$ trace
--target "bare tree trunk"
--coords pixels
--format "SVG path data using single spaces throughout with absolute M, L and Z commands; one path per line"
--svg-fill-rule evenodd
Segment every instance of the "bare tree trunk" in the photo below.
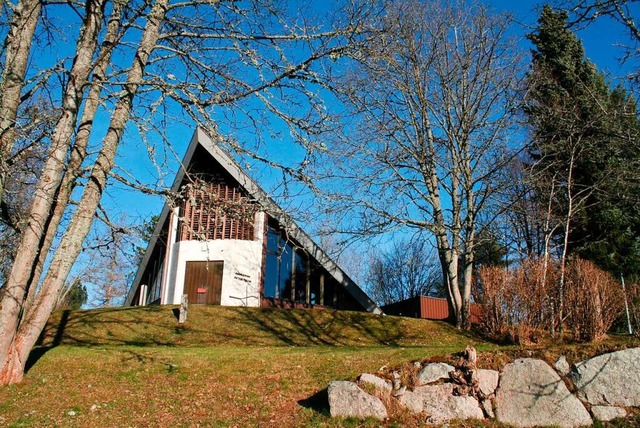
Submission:
M 559 329 L 561 335 L 563 331 L 564 313 L 564 300 L 566 269 L 566 262 L 568 250 L 569 237 L 571 224 L 571 220 L 573 215 L 573 181 L 573 169 L 575 158 L 575 151 L 572 151 L 568 169 L 567 187 L 568 205 L 565 221 L 565 228 L 563 240 L 563 248 L 560 263 L 559 297 L 558 315 Z
M 431 159 L 425 161 L 424 181 L 429 193 L 429 202 L 433 210 L 433 225 L 432 230 L 436 238 L 436 243 L 442 266 L 442 272 L 447 291 L 447 297 L 453 313 L 455 323 L 457 328 L 462 328 L 463 311 L 463 298 L 460 292 L 458 273 L 458 242 L 455 237 L 458 232 L 451 230 L 453 236 L 450 243 L 440 195 L 440 179 L 436 168 Z M 424 114 L 424 126 L 426 130 L 426 142 L 425 146 L 430 157 L 436 158 L 435 139 L 428 114 Z
M 549 258 L 550 256 L 549 251 L 550 241 L 554 231 L 555 231 L 555 226 L 552 230 L 550 226 L 552 211 L 552 200 L 554 195 L 555 183 L 555 175 L 551 184 L 551 191 L 549 196 L 544 226 L 544 241 L 543 258 L 542 287 L 546 287 L 549 264 Z M 550 318 L 550 330 L 551 334 L 555 339 L 555 299 L 552 297 L 547 297 L 550 302 L 551 317 Z
M 59 184 L 75 125 L 84 87 L 92 67 L 92 60 L 97 42 L 97 35 L 101 26 L 104 8 L 104 0 L 90 1 L 87 11 L 87 18 L 81 30 L 73 66 L 69 76 L 69 82 L 64 95 L 62 112 L 54 131 L 51 141 L 51 150 L 43 168 L 30 209 L 27 223 L 17 249 L 16 256 L 6 282 L 0 315 L 0 359 L 3 363 L 0 373 L 0 385 L 3 381 L 3 376 L 6 359 L 19 327 L 23 313 L 23 303 L 30 290 L 38 285 L 32 281 L 38 260 L 43 237 L 51 218 L 51 207 Z M 13 352 L 24 363 L 25 356 L 19 356 Z
M 456 326 L 462 329 L 462 320 L 463 298 L 460 292 L 458 273 L 458 253 L 457 249 L 450 245 L 445 226 L 445 221 L 440 208 L 440 200 L 436 189 L 432 194 L 432 203 L 434 207 L 434 233 L 436 237 L 436 243 L 442 266 L 443 279 L 447 289 L 447 295 L 453 314 Z
M 105 37 L 101 45 L 98 59 L 93 70 L 92 79 L 88 94 L 85 99 L 74 144 L 61 183 L 54 200 L 49 221 L 41 246 L 37 263 L 32 276 L 31 282 L 35 285 L 39 283 L 42 270 L 64 212 L 70 199 L 76 180 L 82 173 L 82 164 L 85 160 L 89 138 L 96 112 L 100 104 L 100 95 L 112 54 L 118 38 L 121 26 L 122 12 L 128 0 L 114 2 L 109 20 Z M 28 311 L 34 297 L 36 287 L 29 287 L 24 310 Z
M 465 234 L 465 243 L 463 282 L 463 294 L 462 327 L 466 330 L 470 329 L 471 325 L 470 313 L 471 295 L 473 276 L 473 267 L 475 259 L 475 239 L 476 219 L 475 214 L 476 210 L 476 206 L 473 175 L 472 170 L 467 153 L 470 148 L 466 147 L 463 152 L 462 173 L 463 192 L 466 196 L 466 216 L 464 220 Z
M 107 134 L 103 141 L 103 145 L 76 211 L 56 251 L 40 290 L 35 298 L 34 303 L 22 322 L 9 352 L 3 360 L 3 368 L 0 374 L 0 385 L 19 381 L 18 374 L 11 375 L 7 369 L 11 367 L 21 375 L 29 352 L 37 340 L 53 308 L 57 295 L 64 284 L 64 281 L 81 250 L 82 243 L 88 233 L 110 171 L 113 166 L 116 151 L 126 124 L 129 118 L 134 97 L 144 75 L 145 67 L 159 37 L 159 30 L 167 9 L 167 0 L 158 0 L 151 9 L 144 32 L 128 75 L 124 89 L 113 114 Z
M 38 0 L 25 0 L 19 2 L 14 10 L 9 32 L 5 41 L 6 53 L 0 89 L 0 204 L 2 203 L 7 174 L 7 160 L 11 153 L 15 142 L 15 129 L 18 111 L 20 105 L 21 95 L 34 33 L 41 14 L 42 2 Z
M 464 261 L 463 282 L 463 293 L 462 328 L 468 330 L 471 326 L 470 310 L 471 298 L 471 292 L 473 284 L 474 247 L 474 239 L 475 241 L 474 233 L 470 232 L 471 236 L 467 236 L 465 245 L 466 245 Z
M 462 328 L 463 326 L 462 322 L 463 300 L 459 285 L 458 270 L 458 252 L 454 249 L 444 250 L 444 260 L 445 264 L 443 274 L 446 278 L 447 290 L 451 305 L 454 312 L 455 324 L 457 328 Z

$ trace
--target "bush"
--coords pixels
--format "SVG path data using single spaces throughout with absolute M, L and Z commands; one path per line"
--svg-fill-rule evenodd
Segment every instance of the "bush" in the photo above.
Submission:
M 542 332 L 551 328 L 554 317 L 554 308 L 558 270 L 556 265 L 552 263 L 545 265 L 543 260 L 525 260 L 518 268 L 511 269 L 494 266 L 480 268 L 479 275 L 480 287 L 482 291 L 480 300 L 483 306 L 482 321 L 487 334 L 495 339 L 506 340 L 516 343 L 524 344 L 536 341 Z
M 578 258 L 570 262 L 567 267 L 567 277 L 565 289 L 565 322 L 567 327 L 573 331 L 575 340 L 582 341 L 598 341 L 605 337 L 610 328 L 623 312 L 624 308 L 624 296 L 621 286 L 612 275 L 599 268 L 592 262 Z
M 559 266 L 558 262 L 537 259 L 523 261 L 519 266 L 511 269 L 500 267 L 480 267 L 478 274 L 479 285 L 481 290 L 480 301 L 483 307 L 482 318 L 483 327 L 490 337 L 500 340 L 508 340 L 515 343 L 524 344 L 538 341 L 541 336 L 555 333 L 561 324 L 573 333 L 575 340 L 584 341 L 596 341 L 602 339 L 624 309 L 622 289 L 614 278 L 591 262 L 579 259 L 570 262 L 567 267 L 563 299 L 563 319 L 560 321 Z

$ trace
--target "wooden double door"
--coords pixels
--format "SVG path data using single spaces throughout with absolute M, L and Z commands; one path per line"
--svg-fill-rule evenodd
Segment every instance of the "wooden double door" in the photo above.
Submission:
M 212 304 L 219 305 L 221 301 L 223 266 L 223 261 L 194 261 L 186 263 L 184 291 L 188 296 L 188 300 L 190 304 Z

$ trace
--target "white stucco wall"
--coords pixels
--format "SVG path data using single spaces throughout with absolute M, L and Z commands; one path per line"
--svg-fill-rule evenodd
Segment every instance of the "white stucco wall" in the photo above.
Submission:
M 223 268 L 221 305 L 228 306 L 260 306 L 260 278 L 262 270 L 262 264 L 263 236 L 264 224 L 262 215 L 256 215 L 256 226 L 255 237 L 253 241 L 227 239 L 223 240 L 197 241 L 181 241 L 173 244 L 170 253 L 171 262 L 168 271 L 166 294 L 167 298 L 165 304 L 179 304 L 184 290 L 184 284 L 186 265 L 187 261 L 223 261 Z

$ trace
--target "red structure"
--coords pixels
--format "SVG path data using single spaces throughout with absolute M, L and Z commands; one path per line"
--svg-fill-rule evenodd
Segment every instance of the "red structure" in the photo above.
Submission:
M 443 320 L 450 321 L 452 317 L 450 313 L 448 301 L 446 299 L 423 296 L 418 296 L 380 307 L 385 314 L 427 319 L 436 320 Z M 470 309 L 470 320 L 472 324 L 476 324 L 480 323 L 481 308 L 479 304 L 472 303 Z

